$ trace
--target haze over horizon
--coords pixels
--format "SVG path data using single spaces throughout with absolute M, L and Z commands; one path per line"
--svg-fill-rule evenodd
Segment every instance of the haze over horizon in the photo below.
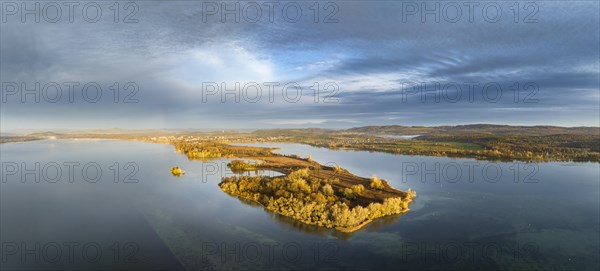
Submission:
M 115 24 L 108 3 L 101 3 L 104 13 L 100 21 L 91 23 L 76 15 L 71 23 L 65 17 L 54 24 L 46 21 L 35 22 L 32 15 L 23 23 L 18 15 L 5 15 L 0 26 L 0 77 L 3 91 L 0 106 L 0 130 L 4 132 L 32 130 L 147 129 L 198 129 L 345 128 L 374 125 L 438 126 L 481 123 L 517 125 L 600 126 L 600 44 L 598 2 L 536 2 L 539 8 L 532 20 L 524 22 L 529 10 L 520 2 L 521 15 L 514 22 L 509 3 L 500 3 L 504 15 L 495 23 L 475 12 L 472 23 L 465 16 L 455 23 L 435 22 L 433 14 L 424 23 L 418 14 L 404 18 L 404 6 L 399 2 L 334 2 L 338 9 L 326 24 L 326 17 L 333 9 L 320 6 L 319 22 L 314 22 L 309 3 L 302 3 L 303 16 L 295 23 L 275 12 L 273 23 L 265 16 L 257 22 L 248 22 L 246 16 L 235 22 L 234 16 L 209 15 L 199 2 L 170 1 L 135 2 L 138 8 L 133 17 L 137 22 L 122 23 L 128 10 L 121 6 L 120 22 Z M 75 93 L 84 85 L 93 82 L 102 88 L 104 94 L 94 102 L 77 95 L 70 102 L 65 85 L 76 82 Z M 27 90 L 36 89 L 36 83 L 54 93 L 52 82 L 62 86 L 63 96 L 56 102 L 30 95 L 11 94 L 15 87 Z M 223 82 L 230 91 L 239 82 L 241 89 L 252 82 L 262 87 L 262 97 L 256 101 L 253 89 L 248 96 L 226 94 L 224 102 L 220 92 L 211 92 Z M 296 83 L 304 90 L 297 101 L 292 87 L 289 98 L 282 95 L 282 87 L 291 82 Z M 502 96 L 496 100 L 494 90 L 485 96 L 481 88 L 486 85 L 502 87 Z M 271 96 L 267 90 L 270 81 L 277 83 Z M 429 92 L 439 83 L 444 94 Z M 425 84 L 423 91 L 413 88 L 413 83 Z M 470 93 L 468 86 L 473 82 L 478 86 Z M 318 103 L 314 96 L 315 86 L 319 91 Z M 121 92 L 114 97 L 114 83 Z M 517 86 L 520 96 L 513 95 Z M 462 87 L 458 97 L 457 85 Z M 335 95 L 327 97 L 337 88 Z
M 259 130 L 280 129 L 314 129 L 337 130 L 343 130 L 355 128 L 372 127 L 400 126 L 409 127 L 441 127 L 446 126 L 450 127 L 476 125 L 491 125 L 506 126 L 529 127 L 548 127 L 571 128 L 600 128 L 600 126 L 568 126 L 546 125 L 512 125 L 500 124 L 478 123 L 472 123 L 468 124 L 446 125 L 405 125 L 399 124 L 377 125 L 354 126 L 330 128 L 322 127 L 313 127 L 309 126 L 303 127 L 267 128 L 237 128 L 233 127 L 225 128 L 211 128 L 199 127 L 195 128 L 191 127 L 177 128 L 163 128 L 159 127 L 143 129 L 119 128 L 121 127 L 103 128 L 83 129 L 71 128 L 37 129 L 0 130 L 0 135 L 3 134 L 9 135 L 16 134 L 49 133 L 77 133 L 81 132 L 104 133 L 120 132 L 124 133 L 133 132 L 163 131 L 172 132 L 182 131 L 215 132 L 223 131 L 226 132 L 231 132 L 235 131 L 240 132 L 250 132 Z

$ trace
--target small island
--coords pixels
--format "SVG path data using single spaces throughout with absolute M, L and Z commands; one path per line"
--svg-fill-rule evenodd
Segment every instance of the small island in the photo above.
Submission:
M 276 177 L 262 176 L 238 176 L 224 177 L 218 186 L 230 195 L 253 201 L 262 205 L 268 210 L 297 220 L 304 223 L 333 229 L 343 232 L 351 232 L 356 231 L 375 219 L 383 216 L 401 214 L 409 211 L 409 206 L 416 194 L 413 190 L 403 191 L 394 189 L 385 181 L 374 176 L 365 178 L 354 175 L 337 165 L 332 167 L 319 164 L 310 157 L 304 159 L 294 155 L 287 156 L 273 153 L 273 149 L 230 145 L 214 142 L 173 142 L 177 150 L 187 155 L 189 159 L 204 159 L 224 157 L 234 159 L 227 166 L 235 173 L 260 170 L 270 170 L 284 174 Z
M 177 166 L 171 168 L 171 172 L 173 176 L 177 176 L 178 177 L 185 174 L 185 171 L 179 167 Z

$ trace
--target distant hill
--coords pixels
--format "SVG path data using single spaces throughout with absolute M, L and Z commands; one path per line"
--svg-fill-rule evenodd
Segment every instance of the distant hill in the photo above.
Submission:
M 471 125 L 445 126 L 424 127 L 426 126 L 402 126 L 398 125 L 386 126 L 371 126 L 357 127 L 344 130 L 345 132 L 379 135 L 415 135 L 438 134 L 460 135 L 471 134 L 521 135 L 546 135 L 571 134 L 600 135 L 600 127 L 569 127 L 547 126 L 515 126 L 503 125 L 481 124 L 473 124 Z

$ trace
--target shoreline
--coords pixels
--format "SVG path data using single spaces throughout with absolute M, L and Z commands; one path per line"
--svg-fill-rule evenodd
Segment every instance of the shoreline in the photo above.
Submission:
M 357 225 L 349 227 L 338 227 L 330 228 L 304 222 L 293 217 L 285 214 L 268 209 L 265 205 L 258 201 L 254 199 L 249 197 L 245 197 L 241 195 L 232 194 L 225 192 L 229 195 L 238 199 L 239 200 L 243 200 L 250 201 L 259 205 L 266 211 L 271 212 L 287 217 L 296 221 L 304 224 L 318 227 L 325 228 L 329 230 L 335 230 L 344 233 L 352 233 L 359 230 L 363 228 L 377 219 L 382 218 L 389 216 L 396 215 L 400 215 L 408 212 L 410 210 L 406 210 L 399 213 L 386 215 L 368 219 Z M 408 202 L 409 205 L 412 201 L 412 198 Z

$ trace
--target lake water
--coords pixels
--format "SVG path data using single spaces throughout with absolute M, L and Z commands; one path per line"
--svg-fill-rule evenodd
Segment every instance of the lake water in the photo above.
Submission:
M 360 176 L 368 177 L 375 174 L 400 190 L 411 188 L 418 193 L 407 214 L 379 219 L 357 232 L 346 234 L 302 224 L 266 211 L 260 206 L 234 198 L 222 192 L 217 185 L 222 177 L 232 174 L 226 167 L 228 160 L 190 161 L 170 145 L 110 140 L 50 140 L 19 143 L 0 144 L 2 179 L 0 186 L 0 229 L 2 270 L 98 270 L 121 269 L 148 270 L 302 270 L 318 268 L 329 270 L 434 270 L 445 269 L 468 270 L 598 270 L 600 250 L 600 166 L 596 163 L 544 163 L 538 164 L 506 163 L 437 157 L 411 156 L 352 151 L 336 151 L 296 144 L 258 144 L 262 146 L 281 147 L 280 153 L 308 156 L 323 164 L 337 164 Z M 169 169 L 178 165 L 187 172 L 181 177 L 172 176 Z

